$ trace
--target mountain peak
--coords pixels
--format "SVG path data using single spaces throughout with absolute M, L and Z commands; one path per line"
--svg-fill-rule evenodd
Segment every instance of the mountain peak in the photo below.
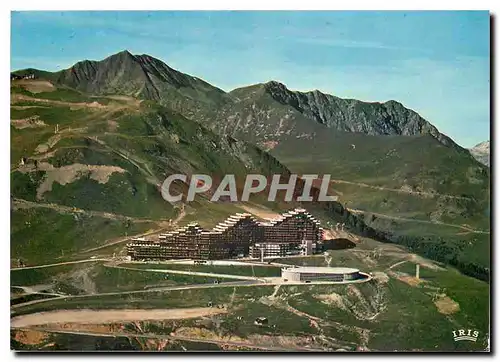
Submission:
M 288 89 L 284 84 L 280 82 L 275 80 L 271 80 L 263 85 L 264 87 L 265 92 L 267 93 L 276 100 L 282 103 L 287 103 L 293 92 Z
M 133 54 L 129 51 L 126 49 L 124 50 L 123 50 L 115 54 L 117 56 L 132 56 L 133 58 Z
M 383 103 L 386 105 L 390 105 L 403 106 L 404 108 L 403 104 L 395 100 L 391 99 Z
M 478 144 L 469 150 L 473 157 L 478 161 L 488 166 L 490 165 L 490 141 L 488 140 Z
M 474 146 L 473 149 L 476 149 L 485 151 L 489 152 L 490 148 L 490 141 L 488 140 L 486 141 L 484 141 Z
M 287 87 L 282 83 L 278 81 L 274 80 L 272 80 L 265 83 L 264 82 L 264 87 L 267 89 L 275 89 L 286 90 L 288 91 Z
M 112 55 L 105 59 L 103 60 L 110 59 L 114 59 L 129 60 L 136 61 L 137 59 L 137 57 L 127 50 L 124 50 Z
M 195 102 L 217 103 L 225 97 L 225 92 L 199 79 L 180 72 L 170 67 L 162 61 L 147 54 L 137 55 L 132 54 L 129 50 L 125 49 L 98 61 L 93 60 L 80 61 L 69 68 L 55 73 L 50 73 L 55 83 L 94 95 L 113 94 L 118 94 L 159 101 L 180 97 L 190 98 L 189 102 Z
M 365 102 L 354 99 L 345 99 L 334 96 L 316 89 L 309 91 L 293 91 L 279 81 L 271 80 L 266 83 L 262 83 L 252 86 L 240 88 L 231 92 L 237 98 L 246 102 L 265 102 L 266 106 L 269 101 L 268 97 L 281 104 L 289 107 L 287 117 L 291 114 L 310 119 L 329 128 L 347 132 L 365 133 L 371 135 L 402 135 L 406 136 L 428 134 L 435 138 L 444 145 L 458 147 L 450 138 L 440 132 L 430 123 L 424 119 L 417 113 L 394 99 L 383 103 L 377 102 Z M 264 99 L 259 98 L 265 95 Z

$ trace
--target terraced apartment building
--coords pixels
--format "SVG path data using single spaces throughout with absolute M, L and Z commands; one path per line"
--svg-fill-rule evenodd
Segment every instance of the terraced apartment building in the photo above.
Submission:
M 284 256 L 292 254 L 309 254 L 313 252 L 318 241 L 322 239 L 323 230 L 316 219 L 304 209 L 295 209 L 281 215 L 274 219 L 269 219 L 263 222 L 257 220 L 247 213 L 238 213 L 229 217 L 211 230 L 205 230 L 195 223 L 166 234 L 160 234 L 159 240 L 133 239 L 127 246 L 127 254 L 134 260 L 197 259 L 201 260 L 214 259 L 224 259 L 245 256 L 259 257 L 264 256 Z

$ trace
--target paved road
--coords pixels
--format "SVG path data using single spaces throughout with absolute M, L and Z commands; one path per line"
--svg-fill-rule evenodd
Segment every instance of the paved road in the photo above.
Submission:
M 121 295 L 142 294 L 146 293 L 198 289 L 221 288 L 232 286 L 237 287 L 269 286 L 284 285 L 299 285 L 303 286 L 308 285 L 332 285 L 358 283 L 364 283 L 369 281 L 373 278 L 367 274 L 365 279 L 346 282 L 314 281 L 309 283 L 299 282 L 284 282 L 280 277 L 272 278 L 260 278 L 266 281 L 252 280 L 245 280 L 230 282 L 221 282 L 217 284 L 197 284 L 169 287 L 156 287 L 139 290 L 118 292 L 112 292 L 88 294 L 64 296 L 39 300 L 35 300 L 10 306 L 12 309 L 44 302 L 49 302 L 62 299 L 66 300 L 90 297 L 115 296 Z
M 330 180 L 330 183 L 338 183 L 354 185 L 362 187 L 369 188 L 386 191 L 391 191 L 393 192 L 409 194 L 419 196 L 434 197 L 438 196 L 450 199 L 454 199 L 471 200 L 471 198 L 462 196 L 451 195 L 447 194 L 434 193 L 422 191 L 416 191 L 401 189 L 388 188 L 386 187 L 372 185 L 364 183 L 355 182 L 343 180 L 333 179 L 335 180 Z
M 189 275 L 198 276 L 205 276 L 209 277 L 231 279 L 246 280 L 263 281 L 263 278 L 260 278 L 251 276 L 237 275 L 223 274 L 203 272 L 187 271 L 183 270 L 165 269 L 152 269 L 134 268 L 119 266 L 113 266 L 109 265 L 106 267 L 121 269 L 136 271 L 149 272 L 163 273 L 172 274 Z
M 24 303 L 22 303 L 11 306 L 11 308 L 18 308 L 24 306 L 35 304 L 45 301 L 65 300 L 89 297 L 115 296 L 122 295 L 139 294 L 156 292 L 175 291 L 180 290 L 199 289 L 218 288 L 232 286 L 238 286 L 267 285 L 273 285 L 256 281 L 248 280 L 246 281 L 227 282 L 216 284 L 197 284 L 169 287 L 154 287 L 145 289 L 130 291 L 87 294 L 63 296 L 53 298 L 49 298 L 41 300 L 35 300 Z

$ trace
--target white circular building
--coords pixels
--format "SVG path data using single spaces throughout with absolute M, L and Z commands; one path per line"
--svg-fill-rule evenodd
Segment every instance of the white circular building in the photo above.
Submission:
M 344 282 L 364 278 L 364 275 L 360 274 L 359 269 L 339 267 L 291 267 L 291 268 L 282 268 L 282 277 L 284 281 L 305 282 L 319 281 L 332 282 Z

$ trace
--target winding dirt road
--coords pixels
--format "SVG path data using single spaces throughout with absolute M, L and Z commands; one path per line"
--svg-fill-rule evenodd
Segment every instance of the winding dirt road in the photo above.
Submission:
M 383 214 L 374 212 L 356 209 L 346 208 L 350 212 L 356 214 L 370 214 L 382 218 L 397 220 L 408 222 L 422 223 L 440 225 L 448 226 L 458 228 L 465 231 L 473 233 L 490 234 L 490 231 L 476 230 L 464 225 L 451 224 L 438 221 L 423 220 L 417 219 L 400 217 L 396 216 Z
M 107 212 L 91 210 L 81 209 L 64 205 L 54 203 L 50 203 L 34 202 L 23 199 L 15 198 L 11 200 L 13 209 L 43 208 L 51 209 L 63 213 L 81 213 L 86 214 L 92 216 L 97 216 L 110 219 L 119 220 L 130 220 L 136 223 L 157 223 L 166 221 L 164 220 L 155 220 L 128 216 Z
M 330 180 L 331 183 L 349 184 L 352 185 L 368 188 L 379 190 L 396 192 L 399 193 L 411 194 L 412 195 L 430 197 L 442 197 L 450 199 L 454 199 L 471 200 L 471 198 L 462 196 L 451 195 L 447 194 L 442 194 L 435 192 L 416 191 L 404 189 L 398 189 L 390 188 L 379 186 L 372 185 L 364 183 L 355 182 L 335 179 L 336 180 Z

